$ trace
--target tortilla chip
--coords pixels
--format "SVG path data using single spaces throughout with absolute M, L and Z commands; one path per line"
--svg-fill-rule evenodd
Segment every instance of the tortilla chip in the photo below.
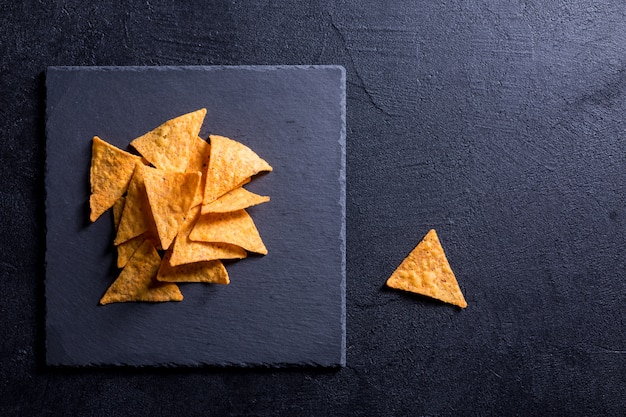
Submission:
M 176 236 L 185 219 L 185 216 L 193 201 L 200 178 L 200 172 L 188 173 L 166 172 L 154 168 L 142 167 L 146 191 L 160 240 L 163 249 L 167 250 Z
M 118 245 L 135 237 L 147 232 L 157 235 L 157 230 L 151 210 L 146 191 L 143 173 L 144 169 L 150 169 L 139 163 L 129 185 L 125 203 L 114 244 Z
M 261 196 L 246 190 L 242 187 L 239 187 L 225 194 L 207 205 L 203 205 L 201 210 L 202 214 L 211 213 L 222 213 L 240 210 L 266 202 L 270 201 L 270 196 Z
M 189 211 L 187 218 L 175 240 L 172 246 L 172 254 L 170 260 L 172 266 L 203 261 L 208 261 L 220 259 L 239 259 L 244 258 L 248 255 L 245 250 L 238 246 L 224 243 L 210 243 L 193 241 L 188 237 L 192 229 L 200 215 L 200 206 L 196 206 Z
M 242 247 L 248 251 L 263 254 L 267 254 L 267 250 L 252 219 L 244 209 L 232 212 L 224 213 L 209 213 L 201 215 L 189 236 L 191 240 L 207 242 L 219 242 L 233 244 Z
M 134 171 L 136 163 L 141 159 L 138 157 L 109 144 L 95 135 L 92 142 L 92 157 L 90 171 L 90 185 L 91 189 L 90 202 L 90 219 L 93 223 L 120 198 L 126 191 Z
M 118 277 L 108 289 L 100 301 L 101 305 L 118 302 L 143 301 L 153 302 L 176 301 L 180 301 L 184 298 L 176 284 L 157 281 L 156 277 L 161 260 L 155 248 L 147 239 L 135 253 Z
M 176 172 L 185 172 L 190 155 L 192 144 L 199 133 L 206 113 L 206 109 L 201 109 L 175 118 L 168 121 L 151 131 L 133 140 L 131 144 L 143 157 L 158 169 L 175 171 Z
M 218 260 L 190 263 L 177 266 L 173 266 L 169 263 L 173 251 L 166 251 L 157 275 L 157 280 L 168 282 L 198 282 L 222 284 L 226 285 L 230 283 L 228 274 L 222 262 Z
M 434 228 L 423 239 L 404 260 L 393 273 L 386 283 L 389 287 L 412 292 L 434 298 L 464 308 L 468 306 L 446 257 Z
M 202 203 L 206 180 L 206 174 L 210 157 L 210 144 L 200 137 L 196 137 L 192 144 L 192 149 L 187 167 L 185 172 L 200 172 L 201 174 L 200 182 L 191 206 L 193 207 Z
M 248 147 L 240 143 L 225 137 L 214 135 L 210 135 L 211 150 L 203 201 L 204 206 L 208 204 L 229 191 L 237 187 L 246 179 L 262 171 L 272 171 L 272 167 Z

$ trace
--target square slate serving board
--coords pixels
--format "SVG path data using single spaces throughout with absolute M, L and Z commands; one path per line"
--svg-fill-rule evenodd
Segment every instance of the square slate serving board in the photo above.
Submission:
M 246 67 L 49 67 L 46 75 L 47 97 L 46 194 L 46 356 L 48 365 L 79 366 L 102 365 L 161 366 L 237 365 L 242 366 L 345 366 L 345 70 L 337 66 L 250 66 Z M 114 232 L 110 211 L 93 223 L 88 222 L 89 176 L 92 137 L 96 135 L 127 151 L 131 140 L 169 119 L 203 107 L 208 108 L 201 135 L 204 139 L 211 133 L 227 136 L 246 144 L 274 167 L 274 172 L 257 177 L 245 188 L 271 198 L 271 202 L 248 209 L 270 253 L 225 264 L 232 282 L 227 286 L 204 284 L 180 284 L 185 299 L 179 303 L 124 303 L 101 306 L 97 302 L 119 273 L 115 265 Z

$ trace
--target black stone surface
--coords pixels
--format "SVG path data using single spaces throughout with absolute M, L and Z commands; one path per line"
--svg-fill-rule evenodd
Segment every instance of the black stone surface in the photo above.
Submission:
M 49 365 L 173 365 L 345 366 L 345 73 L 343 67 L 250 67 L 53 67 L 47 70 L 46 222 L 46 358 Z M 180 284 L 185 299 L 179 303 L 123 303 L 99 307 L 98 300 L 118 275 L 113 238 L 112 217 L 104 215 L 92 225 L 88 222 L 89 170 L 91 159 L 91 138 L 95 135 L 122 149 L 129 149 L 130 141 L 170 119 L 200 108 L 208 109 L 200 137 L 216 134 L 227 136 L 252 148 L 275 168 L 270 174 L 255 177 L 246 189 L 272 198 L 268 204 L 248 209 L 270 253 L 227 263 L 231 285 Z
M 0 415 L 40 415 L 356 415 L 512 415 L 623 416 L 626 399 L 626 283 L 624 279 L 626 236 L 626 143 L 626 5 L 621 1 L 377 1 L 262 2 L 222 1 L 176 3 L 152 0 L 140 3 L 36 2 L 3 2 L 0 6 L 0 209 L 3 216 L 0 227 Z M 293 369 L 58 369 L 45 367 L 44 254 L 44 70 L 51 65 L 208 65 L 339 64 L 346 68 L 347 95 L 346 220 L 347 253 L 346 306 L 346 367 L 339 370 Z M 436 228 L 470 306 L 464 310 L 382 289 L 385 279 L 429 228 Z

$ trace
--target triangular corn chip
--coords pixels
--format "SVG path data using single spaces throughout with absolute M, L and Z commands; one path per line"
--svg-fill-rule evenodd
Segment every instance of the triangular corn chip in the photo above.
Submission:
M 93 223 L 120 198 L 126 191 L 136 165 L 140 158 L 113 146 L 96 136 L 92 140 L 92 157 L 90 171 L 90 185 L 91 189 L 90 202 L 90 219 Z
M 157 276 L 158 281 L 173 282 L 198 282 L 222 284 L 229 284 L 229 279 L 228 274 L 222 262 L 218 260 L 190 263 L 177 266 L 171 266 L 170 261 L 172 250 L 166 252 L 160 266 Z
M 118 245 L 135 237 L 147 232 L 157 235 L 156 225 L 153 218 L 145 187 L 143 169 L 149 169 L 140 163 L 138 163 L 128 188 L 128 192 L 126 197 L 121 219 L 119 223 L 118 229 L 114 244 Z
M 272 167 L 248 147 L 240 143 L 225 137 L 214 135 L 210 135 L 211 151 L 203 201 L 204 206 L 208 204 L 229 191 L 239 186 L 244 180 L 262 171 L 272 171 Z
M 258 231 L 252 219 L 244 209 L 232 212 L 224 213 L 209 213 L 201 215 L 190 234 L 190 240 L 209 242 L 219 242 L 233 244 L 242 247 L 248 251 L 263 254 L 267 254 L 267 250 L 262 241 Z
M 402 262 L 387 281 L 386 285 L 393 288 L 412 292 L 434 298 L 464 308 L 468 306 L 446 257 L 434 228 L 424 238 Z
M 155 248 L 150 242 L 146 240 L 129 261 L 118 277 L 108 289 L 100 301 L 101 305 L 118 302 L 143 301 L 153 302 L 176 301 L 181 301 L 183 297 L 178 287 L 172 283 L 166 283 L 156 280 L 156 276 L 158 271 L 161 260 Z
M 232 190 L 207 205 L 203 205 L 201 210 L 202 214 L 211 213 L 222 213 L 240 210 L 266 202 L 270 201 L 270 196 L 261 196 L 251 192 L 241 187 Z
M 172 254 L 170 260 L 172 266 L 203 261 L 209 261 L 219 259 L 239 259 L 244 258 L 248 255 L 245 250 L 238 246 L 224 243 L 210 243 L 193 241 L 189 239 L 189 234 L 196 223 L 200 213 L 200 206 L 196 206 L 189 211 L 185 222 L 178 234 L 172 246 Z
M 190 155 L 190 151 L 193 142 L 199 133 L 206 113 L 206 109 L 202 109 L 177 117 L 168 121 L 151 131 L 133 140 L 131 144 L 142 156 L 157 168 L 164 170 L 169 170 L 179 172 L 185 172 Z
M 156 225 L 162 248 L 166 251 L 176 236 L 185 219 L 186 214 L 191 206 L 200 178 L 200 172 L 186 173 L 168 172 L 148 167 L 142 167 L 145 185 L 152 214 Z

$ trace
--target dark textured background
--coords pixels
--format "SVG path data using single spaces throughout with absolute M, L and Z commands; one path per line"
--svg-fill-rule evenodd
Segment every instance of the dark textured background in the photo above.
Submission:
M 2 213 L 0 243 L 0 415 L 210 415 L 623 415 L 626 402 L 626 283 L 625 274 L 626 118 L 626 5 L 621 1 L 409 1 L 383 5 L 372 1 L 332 2 L 198 2 L 176 5 L 160 0 L 149 0 L 133 8 L 120 1 L 101 6 L 83 2 L 3 2 L 0 8 L 0 205 Z M 44 69 L 51 65 L 177 65 L 181 64 L 342 64 L 347 70 L 347 367 L 338 371 L 300 370 L 145 370 L 117 369 L 57 370 L 44 367 L 43 243 Z M 382 289 L 386 277 L 430 227 L 436 227 L 470 306 L 464 310 Z

